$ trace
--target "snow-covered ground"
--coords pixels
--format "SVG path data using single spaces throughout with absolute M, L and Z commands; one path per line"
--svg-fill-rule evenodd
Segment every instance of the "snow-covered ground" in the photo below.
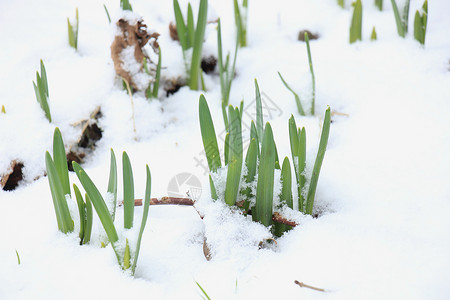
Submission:
M 412 38 L 414 11 L 422 6 L 422 1 L 411 0 L 410 31 L 406 39 L 398 38 L 390 1 L 384 1 L 384 10 L 380 13 L 371 0 L 363 0 L 363 41 L 349 46 L 350 2 L 342 10 L 334 0 L 249 1 L 248 47 L 240 49 L 230 99 L 233 106 L 245 99 L 244 124 L 254 112 L 254 78 L 257 78 L 267 104 L 265 120 L 271 122 L 280 157 L 289 156 L 288 119 L 293 113 L 299 126 L 306 126 L 308 134 L 308 165 L 312 165 L 319 137 L 321 119 L 327 105 L 342 115 L 334 115 L 328 147 L 320 176 L 316 199 L 321 216 L 315 219 L 297 215 L 300 225 L 280 238 L 275 249 L 258 250 L 258 242 L 270 235 L 267 229 L 236 214 L 220 203 L 212 204 L 198 120 L 198 99 L 201 92 L 183 88 L 167 98 L 161 89 L 159 100 L 148 101 L 139 94 L 134 94 L 135 134 L 133 128 L 130 99 L 115 77 L 110 51 L 114 30 L 108 21 L 102 4 L 107 6 L 113 18 L 120 15 L 119 1 L 31 1 L 19 0 L 0 2 L 0 104 L 5 106 L 6 114 L 0 114 L 0 175 L 5 173 L 13 159 L 24 163 L 24 179 L 14 191 L 0 191 L 0 258 L 0 299 L 201 299 L 200 291 L 195 282 L 200 283 L 212 299 L 450 299 L 450 119 L 450 2 L 443 0 L 430 1 L 425 49 Z M 152 197 L 162 197 L 174 191 L 173 178 L 184 172 L 200 180 L 202 187 L 198 208 L 206 215 L 202 221 L 193 207 L 151 206 L 135 278 L 120 270 L 111 247 L 100 248 L 99 223 L 94 224 L 92 245 L 79 246 L 77 233 L 65 235 L 58 231 L 45 169 L 44 152 L 52 149 L 52 137 L 55 126 L 60 128 L 67 146 L 75 142 L 81 130 L 73 124 L 87 118 L 99 105 L 103 114 L 99 122 L 104 135 L 83 166 L 102 191 L 106 191 L 109 168 L 109 149 L 113 148 L 118 155 L 125 150 L 129 154 L 134 171 L 136 197 L 142 197 L 145 189 L 145 164 L 149 164 L 152 174 Z M 169 38 L 168 23 L 174 20 L 172 1 L 135 1 L 131 4 L 148 26 L 159 33 L 163 59 L 162 77 L 178 77 L 184 73 L 180 45 Z M 302 117 L 298 115 L 294 99 L 278 78 L 277 71 L 300 93 L 305 105 L 310 94 L 310 77 L 305 44 L 297 40 L 298 31 L 308 29 L 321 36 L 310 44 L 316 76 L 316 117 Z M 224 46 L 231 51 L 234 46 L 235 32 L 232 0 L 209 2 L 209 21 L 221 16 Z M 48 122 L 36 101 L 32 84 L 41 58 L 45 63 L 49 82 L 50 104 L 53 123 Z M 218 132 L 223 131 L 218 74 L 206 76 L 206 96 Z M 74 18 L 76 6 L 80 16 L 78 53 L 68 46 L 66 17 Z M 216 54 L 215 24 L 207 27 L 204 54 Z M 214 253 L 212 261 L 206 261 L 202 249 L 205 236 Z M 325 293 L 299 287 L 294 280 L 325 289 Z M 369 41 L 373 25 L 377 29 L 378 41 Z M 188 1 L 180 1 L 184 12 Z M 79 181 L 71 172 L 71 183 Z M 192 1 L 195 13 L 199 1 Z M 137 207 L 136 220 L 143 210 Z M 17 264 L 16 249 L 22 264 Z

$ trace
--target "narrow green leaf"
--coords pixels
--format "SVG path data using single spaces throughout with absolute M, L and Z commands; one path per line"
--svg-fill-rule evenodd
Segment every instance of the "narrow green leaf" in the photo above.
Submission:
M 122 9 L 123 10 L 133 11 L 132 7 L 129 1 L 130 0 L 120 0 L 120 6 Z
M 379 10 L 380 11 L 382 11 L 383 7 L 383 0 L 375 0 L 375 4 Z
M 146 189 L 145 193 L 144 202 L 143 214 L 140 229 L 138 238 L 136 246 L 135 254 L 133 260 L 132 270 L 131 270 L 133 275 L 134 275 L 140 250 L 141 243 L 142 237 L 146 224 L 147 221 L 150 202 L 151 190 L 151 174 L 148 165 L 146 165 Z
M 216 189 L 211 175 L 209 175 L 210 188 L 211 192 L 211 197 L 213 200 L 217 200 L 218 198 Z
M 190 3 L 188 3 L 187 23 L 187 44 L 188 44 L 187 48 L 191 48 L 194 44 L 195 36 L 194 19 L 193 14 L 192 7 Z
M 5 106 L 3 104 L 1 108 L 1 113 L 4 114 L 6 114 Z
M 227 166 L 229 162 L 229 142 L 230 134 L 231 133 L 227 132 L 225 137 L 224 146 L 224 165 Z
M 83 244 L 86 244 L 90 242 L 91 235 L 93 222 L 93 212 L 92 203 L 88 195 L 88 194 L 85 195 L 86 203 L 85 202 L 86 210 L 86 222 L 85 231 L 84 235 Z
M 315 113 L 315 78 L 313 66 L 312 61 L 311 52 L 310 48 L 309 37 L 307 33 L 305 31 L 305 39 L 307 50 L 309 64 L 311 77 L 312 83 L 312 90 L 311 109 L 311 115 L 314 115 Z M 356 0 L 359 1 L 361 0 Z
M 19 266 L 21 263 L 21 262 L 19 254 L 17 250 L 18 249 L 15 250 L 16 254 L 18 263 Z
M 155 80 L 153 86 L 153 90 L 152 94 L 153 98 L 157 98 L 158 96 L 159 87 L 161 74 L 162 58 L 161 48 L 159 46 L 158 51 L 158 62 L 155 76 Z
M 260 141 L 262 140 L 263 132 L 263 120 L 262 107 L 261 96 L 258 84 L 256 78 L 255 80 L 255 84 L 256 102 L 256 126 L 258 139 L 256 140 Z
M 59 128 L 55 128 L 53 140 L 53 157 L 54 161 L 63 189 L 64 194 L 71 195 L 70 188 L 70 183 L 69 179 L 67 159 L 63 141 L 61 133 Z
M 72 232 L 74 228 L 74 223 L 70 215 L 63 188 L 55 164 L 52 159 L 48 151 L 47 150 L 45 157 L 46 163 L 46 167 L 48 179 L 53 201 L 56 216 L 58 225 L 58 229 L 64 233 Z
M 199 287 L 203 294 L 206 298 L 207 300 L 211 300 L 211 299 L 204 289 L 202 287 L 197 281 L 196 283 L 198 287 Z
M 288 157 L 285 157 L 282 165 L 281 178 L 282 187 L 281 196 L 281 203 L 283 203 L 292 209 L 293 207 L 292 186 L 292 177 L 290 163 Z
M 84 202 L 83 198 L 76 184 L 73 184 L 73 187 L 77 203 L 79 213 L 80 223 L 80 230 L 79 234 L 80 240 L 80 245 L 84 244 L 83 240 L 84 240 L 86 221 L 86 206 Z
M 130 249 L 128 239 L 126 239 L 126 244 L 123 259 L 123 269 L 125 270 L 129 269 L 131 265 L 130 262 L 131 257 L 130 253 Z
M 345 0 L 337 0 L 338 4 L 341 8 L 344 8 L 345 6 Z
M 299 211 L 304 212 L 304 205 L 305 201 L 304 190 L 306 182 L 305 170 L 306 168 L 306 131 L 304 127 L 298 132 L 299 141 L 298 156 L 297 154 L 298 160 L 298 191 L 299 195 L 298 199 Z
M 257 158 L 258 157 L 259 159 L 260 153 L 259 146 L 259 142 L 257 134 L 256 126 L 253 120 L 251 122 L 250 136 L 250 140 L 251 140 L 255 139 L 256 143 Z
M 189 87 L 193 90 L 197 90 L 200 76 L 201 70 L 200 66 L 202 53 L 203 43 L 207 20 L 208 0 L 200 0 L 200 4 L 198 14 L 197 24 L 195 32 L 192 57 L 190 69 Z
M 274 179 L 275 157 L 275 149 L 272 130 L 270 124 L 266 123 L 262 144 L 261 155 L 258 173 L 256 202 L 255 211 L 256 220 L 269 227 L 272 223 L 272 211 L 273 199 Z
M 85 171 L 75 162 L 73 162 L 73 167 L 78 177 L 90 199 L 98 215 L 108 237 L 109 241 L 113 244 L 118 241 L 118 236 L 113 222 L 107 206 L 103 198 L 95 185 Z
M 75 47 L 75 43 L 74 30 L 72 24 L 70 22 L 69 18 L 67 18 L 68 30 L 68 35 L 69 45 L 74 48 L 76 49 Z
M 391 0 L 392 5 L 398 33 L 400 37 L 405 37 L 408 30 L 408 25 L 409 5 L 410 0 L 405 0 L 404 5 L 401 13 L 395 1 L 396 0 Z
M 40 61 L 40 69 L 41 73 L 40 80 L 42 82 L 43 90 L 44 91 L 46 96 L 49 97 L 48 84 L 46 71 L 45 66 L 42 59 Z
M 216 135 L 209 108 L 205 98 L 202 94 L 199 100 L 199 115 L 201 132 L 204 148 L 206 155 L 210 172 L 216 172 L 221 166 L 218 144 L 217 143 Z
M 330 115 L 330 107 L 328 107 L 325 113 L 320 141 L 319 143 L 319 147 L 314 166 L 310 184 L 307 197 L 306 206 L 306 214 L 312 214 L 313 207 L 315 195 L 316 190 L 320 171 L 324 157 L 328 141 L 331 120 Z
M 183 52 L 184 52 L 188 49 L 187 32 L 186 25 L 181 10 L 178 0 L 174 0 L 173 3 L 175 17 L 177 33 Z
M 358 40 L 362 40 L 362 5 L 361 0 L 355 0 L 357 1 L 353 3 L 354 8 L 350 29 L 350 36 L 349 40 L 350 44 L 355 42 Z
M 109 23 L 111 23 L 111 18 L 107 8 L 105 4 L 103 4 L 105 10 L 108 20 Z
M 128 155 L 124 150 L 122 159 L 123 161 L 123 186 L 124 194 L 123 198 L 124 204 L 123 203 L 124 209 L 124 228 L 129 229 L 133 227 L 134 213 L 134 183 L 132 169 L 130 161 Z
M 291 88 L 282 76 L 280 72 L 278 72 L 278 74 L 280 78 L 285 86 L 294 96 L 299 114 L 303 116 L 305 116 L 305 113 L 301 103 L 299 95 Z
M 372 30 L 371 36 L 370 40 L 371 38 L 371 41 L 373 41 L 377 40 L 377 34 L 375 29 L 375 25 Z
M 113 211 L 111 216 L 113 221 L 115 220 L 115 216 L 117 201 L 117 188 L 118 184 L 117 173 L 117 167 L 115 154 L 113 150 L 111 148 L 110 171 L 108 185 L 107 192 L 113 195 Z
M 230 104 L 229 109 L 229 129 L 228 154 L 229 158 L 225 193 L 225 202 L 230 206 L 235 204 L 236 202 L 239 190 L 241 173 L 242 169 L 243 153 L 242 137 L 241 124 L 240 116 L 238 108 L 234 109 Z
M 245 161 L 245 165 L 247 169 L 247 173 L 244 177 L 245 183 L 249 184 L 255 180 L 256 173 L 257 167 L 257 156 L 258 147 L 256 139 L 252 139 L 249 145 L 246 156 Z M 254 196 L 250 187 L 245 188 L 247 189 L 241 190 L 241 194 L 244 201 L 244 209 L 246 212 L 249 208 L 250 200 Z

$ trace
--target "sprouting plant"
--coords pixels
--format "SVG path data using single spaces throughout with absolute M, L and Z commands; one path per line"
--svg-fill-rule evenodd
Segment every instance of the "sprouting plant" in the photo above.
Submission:
M 122 9 L 123 10 L 133 11 L 132 7 L 129 1 L 130 0 L 120 0 L 120 6 Z
M 5 106 L 3 105 L 2 105 L 0 113 L 1 112 L 2 114 L 6 114 Z
M 197 18 L 197 25 L 194 27 L 194 18 L 192 8 L 190 4 L 188 5 L 187 22 L 185 22 L 178 0 L 174 0 L 173 2 L 176 25 L 178 37 L 181 45 L 188 78 L 188 84 L 191 90 L 198 90 L 201 84 L 203 90 L 204 88 L 203 80 L 201 80 L 202 74 L 200 66 L 201 62 L 203 43 L 207 20 L 208 0 L 200 0 L 200 3 Z
M 371 38 L 371 41 L 373 41 L 377 40 L 377 34 L 375 29 L 375 25 L 372 30 L 371 36 L 370 40 Z
M 211 298 L 209 296 L 200 284 L 196 281 L 197 286 L 198 286 L 201 291 L 203 295 L 202 294 L 202 299 L 207 300 L 211 300 Z
M 105 4 L 103 4 L 104 9 L 107 16 L 108 22 L 111 23 L 111 18 L 108 10 Z
M 15 251 L 18 263 L 19 266 L 21 263 L 20 257 L 18 252 L 17 249 Z
M 119 264 L 123 270 L 130 270 L 132 275 L 134 275 L 140 250 L 141 240 L 148 216 L 148 212 L 150 203 L 151 185 L 151 176 L 148 164 L 146 167 L 146 188 L 145 192 L 143 214 L 135 247 L 132 249 L 127 238 L 120 240 L 114 222 L 114 215 L 115 211 L 111 211 L 105 201 L 101 194 L 87 173 L 75 162 L 73 162 L 73 167 L 78 177 L 94 207 L 115 253 Z M 127 153 L 123 152 L 122 160 L 123 166 L 123 180 L 124 202 L 124 229 L 130 229 L 134 228 L 134 182 L 131 164 Z M 111 194 L 117 193 L 117 179 L 110 176 L 108 188 L 108 193 Z M 113 173 L 113 167 L 111 172 Z
M 70 21 L 68 17 L 67 19 L 68 27 L 68 35 L 69 45 L 75 49 L 76 51 L 78 48 L 78 35 L 79 23 L 79 19 L 78 8 L 76 8 L 76 13 L 75 22 L 73 25 Z
M 375 4 L 377 8 L 381 11 L 382 11 L 383 7 L 383 0 L 375 0 Z
M 37 100 L 45 114 L 45 115 L 49 122 L 51 122 L 52 121 L 49 107 L 48 102 L 49 95 L 48 88 L 47 77 L 45 68 L 44 64 L 42 60 L 40 60 L 40 69 L 41 73 L 40 75 L 37 71 L 36 74 L 36 84 L 33 80 L 33 84 Z
M 206 99 L 201 94 L 199 102 L 200 125 L 203 143 L 210 172 L 210 178 L 211 195 L 214 200 L 221 199 L 230 206 L 239 205 L 245 213 L 251 213 L 253 220 L 268 226 L 272 225 L 273 209 L 279 209 L 285 205 L 293 209 L 293 204 L 291 180 L 291 171 L 289 159 L 285 157 L 281 169 L 271 124 L 267 122 L 263 129 L 263 120 L 261 98 L 258 85 L 255 80 L 256 100 L 256 123 L 252 120 L 250 128 L 250 141 L 244 161 L 242 141 L 242 110 L 228 105 L 228 120 L 227 133 L 225 139 L 224 164 L 226 171 L 226 182 L 225 187 L 217 186 L 214 180 L 219 176 L 219 171 L 222 167 L 214 126 Z M 312 214 L 312 211 L 318 179 L 326 148 L 330 129 L 330 107 L 326 111 L 318 152 L 311 177 L 307 178 L 306 169 L 306 129 L 297 129 L 293 116 L 289 122 L 289 131 L 291 142 L 291 150 L 297 182 L 299 210 L 306 214 Z M 274 207 L 274 192 L 275 172 L 277 168 L 281 173 L 281 183 L 282 189 L 279 198 L 280 206 Z M 276 224 L 273 228 L 275 234 L 279 235 L 290 227 Z M 243 172 L 243 165 L 246 172 Z
M 345 6 L 345 0 L 337 0 L 338 4 L 341 8 L 344 8 Z
M 418 41 L 423 45 L 425 44 L 425 40 L 427 25 L 427 21 L 428 7 L 427 0 L 425 0 L 422 7 L 422 11 L 420 12 L 416 10 L 414 22 L 414 38 Z
M 349 42 L 352 43 L 356 42 L 358 40 L 362 40 L 362 5 L 361 0 L 357 0 L 351 4 L 354 8 L 351 24 L 350 29 L 350 35 Z
M 404 6 L 400 8 L 398 7 L 396 2 L 395 0 L 391 0 L 392 5 L 398 33 L 400 37 L 405 37 L 408 31 L 408 22 L 409 14 L 410 0 L 407 0 L 403 1 Z
M 242 5 L 239 4 L 238 0 L 234 0 L 234 6 L 235 22 L 237 30 L 237 36 L 240 48 L 241 47 L 246 47 L 247 45 L 247 24 L 248 4 L 248 0 L 244 0 L 242 1 Z
M 312 116 L 313 115 L 315 114 L 315 78 L 313 66 L 312 61 L 310 46 L 308 33 L 306 32 L 305 31 L 304 37 L 306 45 L 310 70 L 312 87 L 311 106 L 310 112 Z M 280 72 L 277 73 L 285 86 L 294 96 L 299 114 L 303 116 L 307 115 L 306 114 L 301 103 L 300 97 L 299 96 L 288 84 L 282 76 Z
M 228 105 L 232 82 L 234 77 L 236 61 L 238 49 L 238 42 L 237 40 L 234 53 L 233 64 L 230 63 L 230 54 L 228 53 L 224 61 L 223 57 L 223 53 L 221 27 L 220 17 L 218 20 L 217 34 L 218 48 L 218 61 L 220 81 L 222 101 L 222 109 L 225 126 L 226 128 L 228 125 L 228 120 L 226 110 Z
M 148 99 L 157 98 L 158 96 L 161 72 L 162 58 L 161 49 L 159 46 L 158 51 L 158 61 L 156 69 L 154 72 L 154 80 L 149 83 L 149 86 L 146 91 L 146 98 Z M 147 60 L 148 59 L 144 58 L 144 69 L 147 74 L 151 75 L 151 72 L 148 67 Z

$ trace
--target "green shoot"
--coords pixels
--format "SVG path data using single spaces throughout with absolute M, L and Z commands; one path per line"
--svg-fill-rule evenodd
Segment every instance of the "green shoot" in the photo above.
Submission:
M 311 54 L 310 46 L 309 41 L 309 37 L 306 31 L 305 34 L 305 40 L 307 49 L 309 65 L 310 69 L 312 84 L 312 91 L 311 110 L 311 115 L 314 115 L 315 113 L 315 78 L 312 61 Z
M 290 163 L 288 157 L 285 158 L 282 165 L 281 178 L 282 188 L 280 196 L 280 200 L 281 204 L 279 208 L 280 208 L 284 205 L 292 209 L 293 205 L 291 177 L 291 170 Z M 277 236 L 281 236 L 283 232 L 288 231 L 291 227 L 283 224 L 275 223 L 274 226 L 274 234 Z
M 226 107 L 228 106 L 230 93 L 231 89 L 232 81 L 234 77 L 236 60 L 237 56 L 238 48 L 238 40 L 236 43 L 234 55 L 233 63 L 230 67 L 229 62 L 230 57 L 228 53 L 224 63 L 223 55 L 221 27 L 221 22 L 219 17 L 218 22 L 217 32 L 218 50 L 218 61 L 220 81 L 222 100 L 222 109 L 225 127 L 228 127 L 228 121 L 226 113 Z
M 247 22 L 248 4 L 248 0 L 243 0 L 242 5 L 238 4 L 238 0 L 234 0 L 234 6 L 235 22 L 237 30 L 237 34 L 238 42 L 240 47 L 246 47 L 247 45 Z
M 260 90 L 259 91 L 259 86 L 256 79 L 255 80 L 255 84 L 256 104 L 256 127 L 257 139 L 258 141 L 262 141 L 263 137 L 263 123 L 262 104 Z
M 337 0 L 338 4 L 341 8 L 344 8 L 345 6 L 345 0 Z
M 245 161 L 245 165 L 247 169 L 247 173 L 244 177 L 245 183 L 248 185 L 253 182 L 255 179 L 257 169 L 257 165 L 258 149 L 257 141 L 253 138 L 250 142 Z M 248 186 L 246 188 L 241 190 L 241 194 L 244 201 L 244 210 L 247 211 L 250 205 L 250 199 L 254 197 L 251 188 Z
M 133 227 L 134 213 L 134 183 L 132 169 L 130 161 L 128 155 L 123 151 L 123 176 L 124 206 L 124 228 L 129 229 Z
M 123 258 L 123 267 L 122 265 L 123 270 L 126 270 L 130 268 L 131 264 L 130 262 L 131 258 L 130 249 L 128 239 L 126 239 L 126 243 L 125 250 Z
M 312 173 L 308 192 L 306 202 L 306 209 L 305 213 L 311 215 L 312 213 L 315 195 L 316 190 L 320 171 L 324 157 L 328 141 L 331 120 L 330 117 L 330 106 L 326 110 L 322 128 L 321 139 L 320 137 L 319 147 Z
M 400 10 L 395 1 L 396 0 L 391 0 L 392 5 L 398 33 L 400 37 L 405 37 L 408 31 L 408 24 L 409 12 L 410 0 L 405 0 L 403 8 Z
M 294 96 L 299 114 L 303 116 L 305 116 L 306 115 L 302 106 L 299 95 L 291 88 L 282 76 L 280 72 L 278 72 L 278 74 L 280 78 L 285 86 Z
M 258 172 L 257 192 L 256 196 L 257 202 L 256 201 L 254 220 L 260 222 L 266 226 L 270 226 L 272 223 L 272 212 L 273 198 L 274 180 L 275 158 L 275 145 L 272 130 L 270 124 L 266 123 L 264 134 L 262 141 L 260 162 Z
M 414 37 L 417 41 L 423 45 L 425 44 L 425 40 L 427 25 L 427 21 L 428 7 L 427 0 L 425 0 L 425 1 L 422 7 L 422 11 L 420 12 L 416 10 L 414 22 Z
M 59 128 L 55 128 L 53 142 L 53 157 L 54 161 L 58 174 L 60 180 L 62 185 L 64 194 L 66 195 L 70 195 L 70 185 L 68 172 L 68 168 L 66 154 L 62 137 L 61 133 Z
M 19 251 L 15 250 L 18 263 L 19 266 L 21 263 L 20 257 L 18 252 Z
M 210 172 L 215 173 L 219 167 L 221 169 L 221 163 L 218 145 L 215 131 L 210 112 L 208 105 L 204 96 L 201 94 L 199 102 L 199 113 L 201 133 L 204 147 L 206 154 L 207 159 Z
M 371 37 L 371 41 L 373 41 L 377 40 L 377 34 L 375 29 L 375 25 L 372 30 Z
M 199 10 L 197 17 L 197 24 L 194 29 L 194 23 L 192 9 L 190 5 L 188 7 L 188 11 L 187 24 L 185 21 L 179 5 L 178 0 L 174 0 L 173 2 L 175 18 L 178 36 L 183 51 L 183 55 L 187 69 L 189 87 L 193 90 L 198 90 L 201 83 L 201 68 L 200 68 L 203 44 L 204 37 L 207 21 L 208 0 L 200 0 Z M 188 51 L 192 48 L 192 56 L 188 55 Z M 188 57 L 192 57 L 189 63 Z
M 382 11 L 383 7 L 383 0 L 375 0 L 375 4 L 380 11 Z
M 129 1 L 130 0 L 120 0 L 120 6 L 122 9 L 123 10 L 133 11 L 132 7 Z
M 228 157 L 227 162 L 228 167 L 226 184 L 225 197 L 225 202 L 232 207 L 236 202 L 239 190 L 243 158 L 243 150 L 242 139 L 241 122 L 239 110 L 238 108 L 233 108 L 230 104 L 228 117 L 229 121 L 229 130 L 228 128 L 229 136 L 228 143 L 225 144 L 228 149 Z
M 84 202 L 83 198 L 76 184 L 73 184 L 73 186 L 78 207 L 79 214 L 80 220 L 80 231 L 79 235 L 80 239 L 80 245 L 89 243 L 91 235 L 92 229 L 93 219 L 92 208 L 92 204 L 86 194 L 86 202 Z
M 105 4 L 103 4 L 105 11 L 106 14 L 108 19 L 108 22 L 111 23 L 111 18 L 108 10 Z
M 211 300 L 211 299 L 204 289 L 202 287 L 197 281 L 196 283 L 197 285 L 200 289 L 203 295 L 202 298 L 205 300 Z
M 45 114 L 45 115 L 49 122 L 51 122 L 52 121 L 49 107 L 48 102 L 49 95 L 48 88 L 47 77 L 45 67 L 43 62 L 41 59 L 40 63 L 40 67 L 41 73 L 40 75 L 37 71 L 36 74 L 36 84 L 33 80 L 33 84 L 37 100 Z
M 146 98 L 148 99 L 157 98 L 158 96 L 161 72 L 162 58 L 161 49 L 159 46 L 158 53 L 158 61 L 154 76 L 154 80 L 150 82 L 150 83 L 146 91 Z M 152 75 L 148 67 L 147 60 L 148 59 L 144 58 L 144 68 L 145 72 L 149 75 Z
M 113 210 L 111 214 L 112 219 L 113 221 L 115 220 L 115 216 L 117 200 L 117 187 L 118 183 L 117 176 L 117 169 L 116 158 L 113 150 L 111 148 L 111 153 L 110 172 L 107 191 L 107 192 L 113 195 Z
M 3 104 L 1 108 L 1 113 L 4 114 L 6 114 L 5 106 Z
M 76 8 L 76 15 L 75 22 L 73 25 L 70 21 L 68 17 L 67 19 L 68 27 L 68 33 L 69 45 L 75 49 L 76 51 L 78 48 L 78 37 L 79 21 L 78 8 Z
M 362 5 L 361 0 L 356 0 L 356 2 L 353 2 L 352 5 L 354 8 L 351 24 L 350 29 L 350 36 L 349 40 L 350 44 L 355 42 L 358 40 L 362 40 Z

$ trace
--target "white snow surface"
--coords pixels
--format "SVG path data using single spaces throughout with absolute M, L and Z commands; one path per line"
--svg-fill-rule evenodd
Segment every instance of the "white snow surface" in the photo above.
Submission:
M 115 24 L 109 24 L 103 6 L 107 6 L 112 17 L 121 15 L 119 1 L 97 0 L 64 1 L 46 0 L 17 0 L 0 2 L 0 104 L 5 106 L 7 114 L 0 114 L 0 175 L 7 171 L 12 160 L 24 162 L 24 179 L 14 191 L 0 191 L 0 258 L 0 299 L 202 299 L 196 281 L 200 283 L 212 299 L 450 299 L 450 129 L 450 34 L 450 2 L 442 0 L 429 1 L 428 29 L 424 49 L 413 38 L 414 11 L 421 8 L 423 1 L 411 0 L 408 37 L 398 37 L 390 1 L 384 1 L 384 10 L 380 13 L 371 0 L 363 0 L 363 41 L 350 45 L 348 39 L 351 17 L 350 0 L 342 10 L 334 0 L 310 0 L 248 1 L 248 47 L 239 50 L 230 101 L 234 105 L 245 99 L 244 125 L 254 116 L 254 77 L 258 80 L 264 99 L 270 99 L 265 121 L 271 121 L 280 160 L 289 155 L 288 119 L 293 113 L 298 126 L 305 126 L 307 133 L 307 170 L 311 171 L 317 150 L 323 113 L 329 104 L 333 111 L 348 115 L 334 115 L 328 147 L 320 175 L 316 196 L 316 210 L 321 216 L 312 218 L 287 209 L 282 213 L 301 224 L 277 240 L 277 248 L 258 250 L 258 242 L 270 236 L 268 229 L 231 210 L 220 202 L 211 202 L 198 118 L 198 99 L 201 92 L 184 87 L 168 98 L 160 91 L 160 98 L 149 102 L 140 94 L 134 94 L 135 134 L 129 97 L 116 79 L 110 53 Z M 67 149 L 76 141 L 81 129 L 73 124 L 87 118 L 100 105 L 103 116 L 99 123 L 104 135 L 82 166 L 106 195 L 111 147 L 117 155 L 118 171 L 122 170 L 121 153 L 126 150 L 133 164 L 136 198 L 143 198 L 145 190 L 145 164 L 149 164 L 152 175 L 152 198 L 168 195 L 168 183 L 178 174 L 187 172 L 198 178 L 202 186 L 196 212 L 193 207 L 151 206 L 135 277 L 121 270 L 110 246 L 101 249 L 100 242 L 105 238 L 99 222 L 95 217 L 91 245 L 80 246 L 77 231 L 66 236 L 58 231 L 51 195 L 45 172 L 44 151 L 51 151 L 54 128 L 59 126 Z M 134 0 L 130 3 L 150 29 L 160 33 L 164 79 L 185 75 L 180 45 L 169 38 L 168 23 L 174 20 L 172 1 Z M 304 28 L 320 34 L 320 38 L 310 42 L 316 79 L 316 117 L 300 117 L 293 97 L 278 78 L 277 71 L 298 91 L 307 110 L 311 82 L 305 44 L 297 40 L 298 32 Z M 235 33 L 232 1 L 210 0 L 208 21 L 221 17 L 224 49 L 234 50 Z M 49 102 L 53 123 L 47 121 L 35 98 L 32 84 L 41 58 L 46 65 L 49 89 Z M 218 74 L 205 75 L 207 98 L 218 135 L 223 132 Z M 77 6 L 80 16 L 78 53 L 68 46 L 66 17 L 73 18 Z M 209 24 L 205 37 L 204 53 L 213 54 L 217 51 L 214 24 Z M 136 233 L 123 231 L 123 207 L 116 211 L 116 224 L 121 234 L 135 243 Z M 208 262 L 203 255 L 203 241 L 206 236 L 214 258 Z M 294 280 L 325 289 L 325 293 L 299 287 Z M 140 225 L 142 208 L 136 207 L 135 224 Z M 377 29 L 378 41 L 369 41 L 373 25 Z M 118 201 L 122 199 L 122 177 L 119 171 Z M 75 174 L 71 172 L 70 181 L 80 186 Z M 186 13 L 187 1 L 180 1 L 182 9 Z M 195 15 L 199 1 L 192 1 Z M 17 264 L 16 249 L 22 264 Z

